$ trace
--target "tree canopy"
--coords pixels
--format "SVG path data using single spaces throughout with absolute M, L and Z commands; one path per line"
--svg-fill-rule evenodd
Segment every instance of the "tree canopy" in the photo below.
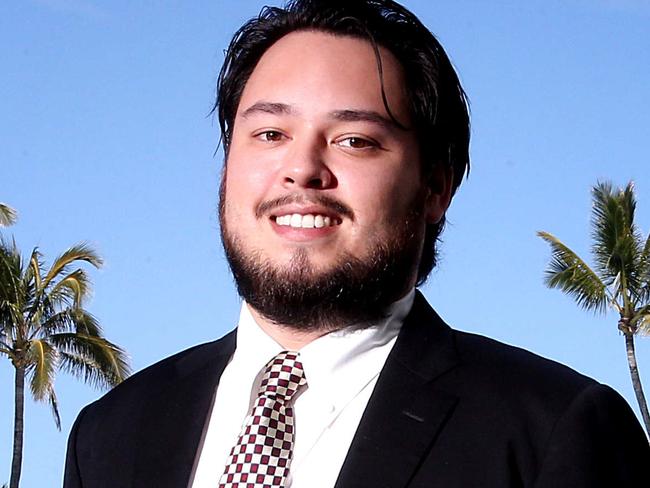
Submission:
M 650 333 L 650 234 L 644 238 L 635 223 L 636 201 L 633 182 L 628 183 L 624 188 L 614 188 L 610 182 L 599 182 L 592 189 L 592 208 L 591 229 L 593 263 L 591 267 L 575 252 L 555 236 L 547 232 L 537 232 L 551 247 L 551 259 L 545 274 L 546 285 L 563 291 L 572 297 L 580 307 L 601 314 L 611 309 L 618 314 L 617 326 L 625 337 L 628 362 L 635 392 L 646 428 L 650 434 L 650 418 L 639 375 L 634 346 L 634 335 Z

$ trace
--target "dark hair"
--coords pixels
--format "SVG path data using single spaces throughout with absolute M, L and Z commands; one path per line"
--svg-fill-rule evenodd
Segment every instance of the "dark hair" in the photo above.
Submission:
M 408 10 L 392 0 L 290 0 L 284 8 L 264 7 L 258 16 L 245 23 L 235 34 L 229 46 L 218 80 L 217 97 L 214 109 L 218 116 L 226 158 L 229 150 L 235 117 L 244 87 L 259 60 L 269 47 L 282 37 L 294 31 L 313 30 L 368 40 L 375 49 L 380 72 L 381 60 L 378 55 L 377 44 L 392 52 L 403 68 L 409 99 L 411 118 L 419 146 L 424 178 L 430 179 L 435 165 L 442 164 L 449 168 L 452 174 L 452 195 L 456 191 L 465 173 L 469 171 L 469 112 L 467 98 L 449 58 L 433 34 Z M 427 226 L 421 260 L 418 272 L 418 284 L 423 283 L 435 265 L 436 259 L 435 245 L 445 221 L 444 216 L 441 221 Z M 392 116 L 384 95 L 384 101 L 388 114 Z

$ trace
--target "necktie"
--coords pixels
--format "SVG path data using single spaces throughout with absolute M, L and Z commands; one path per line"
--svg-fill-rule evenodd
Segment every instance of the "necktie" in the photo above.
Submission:
M 298 358 L 299 353 L 284 350 L 267 363 L 258 395 L 252 410 L 236 443 L 230 453 L 229 461 L 219 483 L 218 488 L 262 488 L 283 487 L 288 474 L 292 456 L 294 432 L 292 398 L 301 386 L 306 384 L 303 368 Z

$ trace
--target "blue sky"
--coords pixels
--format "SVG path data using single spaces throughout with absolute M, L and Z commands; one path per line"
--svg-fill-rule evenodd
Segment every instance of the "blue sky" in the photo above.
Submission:
M 50 259 L 75 242 L 90 241 L 106 259 L 106 267 L 92 275 L 96 286 L 88 308 L 100 319 L 109 338 L 129 350 L 136 371 L 182 348 L 218 337 L 235 326 L 239 305 L 219 242 L 216 212 L 218 183 L 222 161 L 217 124 L 209 117 L 217 74 L 227 42 L 238 26 L 261 9 L 261 1 L 146 2 L 70 0 L 33 0 L 0 5 L 0 101 L 0 200 L 20 210 L 20 223 L 3 233 L 13 235 L 25 253 L 36 245 Z M 473 117 L 472 169 L 449 210 L 440 264 L 423 291 L 444 318 L 455 327 L 491 336 L 559 361 L 616 388 L 637 410 L 615 316 L 597 317 L 578 309 L 569 298 L 541 283 L 550 250 L 535 234 L 538 229 L 552 232 L 586 258 L 589 254 L 590 187 L 599 180 L 612 179 L 618 186 L 634 179 L 639 202 L 638 223 L 645 235 L 650 229 L 650 175 L 647 169 L 650 140 L 650 69 L 646 60 L 650 39 L 650 4 L 644 0 L 412 1 L 405 2 L 441 40 L 458 70 L 470 99 Z M 102 394 L 61 374 L 57 380 L 63 431 L 57 432 L 47 406 L 27 401 L 23 488 L 60 486 L 67 434 L 80 408 Z M 11 457 L 13 370 L 6 359 L 0 365 L 0 381 L 5 393 L 0 398 L 0 484 L 8 480 Z M 640 372 L 650 391 L 650 338 L 637 340 Z

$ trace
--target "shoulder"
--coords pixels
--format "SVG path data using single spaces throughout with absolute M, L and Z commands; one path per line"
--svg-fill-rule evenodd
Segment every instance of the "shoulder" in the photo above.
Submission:
M 633 416 L 631 409 L 618 393 L 608 386 L 561 363 L 541 356 L 522 348 L 506 344 L 481 335 L 451 329 L 450 335 L 458 360 L 457 365 L 442 381 L 460 392 L 465 401 L 475 408 L 481 405 L 502 416 L 507 416 L 509 423 L 515 425 L 519 422 L 534 425 L 550 434 L 550 430 L 562 417 L 575 408 L 581 409 L 581 405 L 591 406 L 597 410 L 622 409 Z
M 214 365 L 230 357 L 235 347 L 235 336 L 232 332 L 218 340 L 194 346 L 163 359 L 137 372 L 118 385 L 94 402 L 86 406 L 78 418 L 91 416 L 118 415 L 126 410 L 137 408 L 143 400 L 151 397 L 166 389 L 170 388 L 183 377 L 204 369 L 214 367 Z
M 507 345 L 478 335 L 455 331 L 454 335 L 461 361 L 458 370 L 458 379 L 464 383 L 465 412 L 480 408 L 489 412 L 477 416 L 499 429 L 492 432 L 493 438 L 503 434 L 503 444 L 514 446 L 522 465 L 533 465 L 537 486 L 645 486 L 647 476 L 640 467 L 650 454 L 648 441 L 635 415 L 626 401 L 615 390 L 564 365 L 519 348 Z
M 452 334 L 461 367 L 472 373 L 476 377 L 477 382 L 488 381 L 497 385 L 501 385 L 510 390 L 515 387 L 526 390 L 531 389 L 542 389 L 546 394 L 553 390 L 558 394 L 576 392 L 597 384 L 595 380 L 561 363 L 541 356 L 522 348 L 506 344 L 481 335 L 453 330 Z
M 521 417 L 528 421 L 551 426 L 572 409 L 590 405 L 599 410 L 614 408 L 623 409 L 631 413 L 630 408 L 620 395 L 611 388 L 563 364 L 543 357 L 521 348 L 505 344 L 489 338 L 465 332 L 452 331 L 459 357 L 459 364 L 454 376 L 463 383 L 464 396 L 491 405 L 502 412 L 508 412 L 512 418 Z
M 439 435 L 437 445 L 442 453 L 462 452 L 465 459 L 475 458 L 477 464 L 516 466 L 517 476 L 535 486 L 579 487 L 622 486 L 643 486 L 636 481 L 646 477 L 639 468 L 650 453 L 647 439 L 628 403 L 613 389 L 567 366 L 520 348 L 479 335 L 452 329 L 438 316 L 420 296 L 405 327 L 404 342 L 400 349 L 400 360 L 416 367 L 409 368 L 421 374 L 427 369 L 434 371 L 427 384 L 432 402 L 443 394 L 454 399 L 454 407 Z M 421 359 L 404 359 L 408 349 L 408 356 Z
M 572 417 L 575 422 L 609 422 L 601 412 L 618 411 L 625 420 L 638 424 L 630 408 L 622 397 L 611 388 L 556 361 L 542 357 L 529 351 L 476 334 L 453 329 L 444 322 L 421 296 L 414 306 L 412 317 L 405 325 L 411 329 L 408 340 L 408 351 L 421 350 L 415 354 L 428 355 L 428 363 L 445 362 L 446 366 L 440 370 L 432 384 L 437 389 L 443 390 L 459 398 L 458 410 L 472 419 L 481 419 L 503 429 L 504 433 L 535 431 L 538 439 L 548 439 L 562 418 Z M 582 419 L 575 417 L 574 412 L 590 409 L 595 415 L 584 415 Z M 424 342 L 428 342 L 429 346 L 420 346 Z
M 235 347 L 234 332 L 217 341 L 196 346 L 162 360 L 138 372 L 96 401 L 87 406 L 80 412 L 70 433 L 66 466 L 66 486 L 81 486 L 78 480 L 95 480 L 99 484 L 88 484 L 94 486 L 106 486 L 108 480 L 117 480 L 110 486 L 124 486 L 141 474 L 138 469 L 148 469 L 159 464 L 161 458 L 170 459 L 175 458 L 179 464 L 186 464 L 193 455 L 187 448 L 199 437 L 217 382 Z
M 524 401 L 536 396 L 543 397 L 545 402 L 552 404 L 554 399 L 569 401 L 569 398 L 586 388 L 598 385 L 596 381 L 560 363 L 515 346 L 509 345 L 478 334 L 460 331 L 449 326 L 443 320 L 430 306 L 421 294 L 418 294 L 411 313 L 405 322 L 404 341 L 409 351 L 420 356 L 438 356 L 430 361 L 446 361 L 445 375 L 459 381 L 459 387 L 472 396 L 484 394 L 496 399 L 500 397 L 506 398 L 516 396 Z

